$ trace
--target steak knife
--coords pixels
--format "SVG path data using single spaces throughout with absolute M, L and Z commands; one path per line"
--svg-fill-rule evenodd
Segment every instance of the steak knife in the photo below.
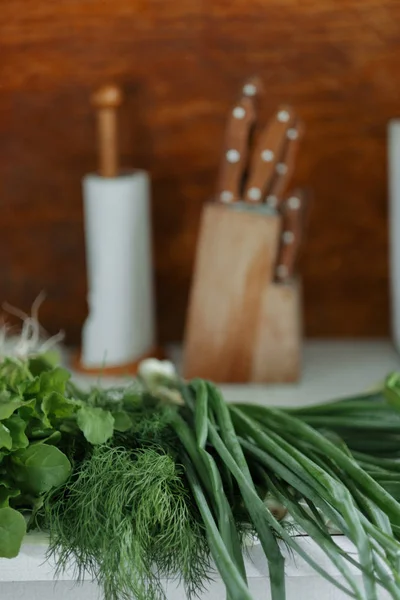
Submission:
M 304 134 L 304 125 L 298 118 L 286 132 L 286 139 L 284 143 L 283 152 L 275 166 L 275 170 L 266 198 L 266 204 L 272 208 L 279 209 L 284 199 L 284 194 L 286 193 L 295 168 L 295 163 L 298 151 L 300 141 Z
M 278 110 L 273 118 L 267 125 L 261 133 L 256 145 L 250 162 L 248 178 L 245 186 L 244 197 L 244 201 L 251 203 L 258 204 L 263 202 L 265 197 L 266 192 L 276 171 L 277 166 L 284 149 L 287 137 L 287 132 L 292 129 L 295 122 L 295 115 L 293 110 L 287 106 L 281 106 Z
M 282 207 L 282 230 L 280 238 L 280 245 L 277 259 L 275 275 L 276 281 L 283 283 L 288 281 L 293 277 L 295 270 L 300 246 L 302 241 L 304 228 L 305 204 L 305 193 L 301 190 L 297 190 L 287 196 Z
M 242 96 L 240 101 L 236 103 L 231 112 L 226 129 L 223 154 L 221 161 L 217 184 L 216 197 L 217 201 L 225 203 L 231 203 L 241 200 L 243 180 L 247 165 L 249 153 L 250 139 L 256 120 L 256 110 L 255 103 L 256 97 L 260 89 L 260 85 L 257 79 L 253 78 L 245 83 L 242 89 Z

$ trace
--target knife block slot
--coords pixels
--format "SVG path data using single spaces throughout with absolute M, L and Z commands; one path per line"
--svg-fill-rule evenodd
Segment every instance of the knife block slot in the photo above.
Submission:
M 281 216 L 264 209 L 251 208 L 243 210 L 237 207 L 210 202 L 203 209 L 185 331 L 183 376 L 187 378 L 200 377 L 223 383 L 268 382 L 285 382 L 294 381 L 299 377 L 301 328 L 300 285 L 297 280 L 286 284 L 273 283 L 281 226 Z

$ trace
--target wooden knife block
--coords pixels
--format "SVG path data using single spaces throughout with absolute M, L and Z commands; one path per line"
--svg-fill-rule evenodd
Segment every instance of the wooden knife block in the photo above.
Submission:
M 264 207 L 253 208 L 241 203 L 228 206 L 210 202 L 203 210 L 185 331 L 183 376 L 187 378 L 200 377 L 221 383 L 260 382 L 290 382 L 298 379 L 300 367 L 301 323 L 300 286 L 298 280 L 288 284 L 278 284 L 273 282 L 277 250 L 281 228 L 280 217 Z

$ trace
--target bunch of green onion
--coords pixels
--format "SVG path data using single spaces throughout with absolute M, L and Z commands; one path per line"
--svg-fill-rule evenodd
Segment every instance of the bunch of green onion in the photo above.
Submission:
M 269 565 L 271 595 L 274 600 L 285 599 L 284 561 L 280 540 L 300 555 L 319 573 L 351 597 L 368 600 L 377 599 L 378 587 L 384 587 L 393 598 L 400 598 L 399 544 L 400 506 L 395 495 L 400 464 L 393 455 L 365 454 L 375 422 L 375 439 L 384 434 L 381 428 L 387 427 L 393 435 L 386 443 L 392 453 L 400 430 L 400 416 L 381 395 L 336 403 L 297 411 L 288 411 L 246 404 L 230 406 L 225 403 L 216 387 L 204 381 L 196 381 L 182 388 L 187 413 L 176 415 L 173 424 L 186 453 L 183 457 L 189 482 L 205 523 L 211 552 L 232 599 L 250 599 L 234 517 L 230 509 L 232 505 L 231 490 L 239 494 L 248 520 L 258 536 Z M 334 564 L 342 576 L 344 583 L 333 577 L 311 558 L 298 542 L 276 518 L 263 500 L 267 493 L 272 494 L 285 507 L 298 527 L 315 541 Z M 331 536 L 327 520 L 354 543 L 358 551 L 358 559 L 342 550 Z M 366 421 L 368 410 L 370 428 L 366 431 L 353 422 L 364 412 Z M 358 430 L 357 451 L 352 454 L 351 427 Z M 360 569 L 362 585 L 356 580 L 350 564 Z M 378 409 L 382 415 L 382 421 L 372 416 Z M 358 410 L 357 416 L 350 413 L 354 405 Z M 347 445 L 339 435 L 344 434 Z
M 85 451 L 81 457 L 70 455 L 76 466 L 69 482 L 48 496 L 44 504 L 45 523 L 50 533 L 51 550 L 61 568 L 73 558 L 81 573 L 88 569 L 103 584 L 106 600 L 121 600 L 133 596 L 142 600 L 165 598 L 160 578 L 175 577 L 183 580 L 189 597 L 197 595 L 208 582 L 211 557 L 224 582 L 229 600 L 252 600 L 247 581 L 242 549 L 249 532 L 257 537 L 268 562 L 271 600 L 285 600 L 285 562 L 283 546 L 298 554 L 322 576 L 348 596 L 361 600 L 376 600 L 383 588 L 392 599 L 400 600 L 400 446 L 399 377 L 392 376 L 382 391 L 354 398 L 301 409 L 283 409 L 247 404 L 227 404 L 214 384 L 203 380 L 185 382 L 175 379 L 160 387 L 151 386 L 143 390 L 133 412 L 124 404 L 134 423 L 131 430 L 116 435 L 106 445 Z M 309 536 L 335 566 L 341 577 L 333 576 L 311 556 L 293 533 L 293 528 Z M 347 537 L 357 549 L 356 555 L 346 552 L 332 535 L 332 528 Z M 280 515 L 268 499 L 272 498 L 284 508 Z M 360 571 L 360 577 L 354 577 L 354 567 Z

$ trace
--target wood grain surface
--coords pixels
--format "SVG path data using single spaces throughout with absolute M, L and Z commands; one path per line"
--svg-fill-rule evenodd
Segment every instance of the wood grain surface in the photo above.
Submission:
M 266 369 L 260 368 L 260 362 L 274 352 L 273 335 L 266 340 L 260 331 L 265 329 L 264 324 L 279 315 L 285 320 L 288 312 L 272 307 L 276 302 L 267 300 L 268 291 L 272 284 L 282 220 L 276 215 L 259 214 L 251 209 L 245 210 L 210 202 L 203 210 L 187 319 L 185 330 L 183 376 L 188 379 L 199 377 L 217 382 L 241 383 L 256 381 L 269 381 L 264 377 Z M 281 371 L 275 374 L 280 377 Z
M 119 114 L 122 165 L 148 168 L 153 178 L 153 212 L 159 332 L 163 340 L 178 340 L 182 332 L 201 208 L 214 191 L 226 117 L 244 80 L 256 72 L 264 79 L 265 91 L 260 113 L 265 122 L 280 103 L 290 103 L 306 125 L 295 182 L 315 189 L 307 242 L 302 258 L 307 335 L 372 336 L 388 333 L 388 269 L 386 176 L 386 125 L 389 118 L 400 116 L 400 73 L 398 62 L 400 47 L 400 3 L 395 0 L 179 0 L 3 0 L 0 33 L 0 204 L 0 298 L 27 310 L 42 288 L 49 294 L 41 315 L 45 326 L 52 332 L 65 327 L 70 342 L 77 342 L 86 310 L 85 270 L 80 179 L 96 165 L 95 120 L 89 98 L 98 86 L 111 81 L 122 86 L 126 100 Z
M 254 346 L 254 357 L 251 374 L 249 378 L 252 382 L 261 383 L 285 383 L 298 381 L 301 375 L 302 339 L 303 330 L 302 315 L 302 299 L 301 282 L 296 279 L 284 284 L 274 282 L 264 288 L 257 335 Z

